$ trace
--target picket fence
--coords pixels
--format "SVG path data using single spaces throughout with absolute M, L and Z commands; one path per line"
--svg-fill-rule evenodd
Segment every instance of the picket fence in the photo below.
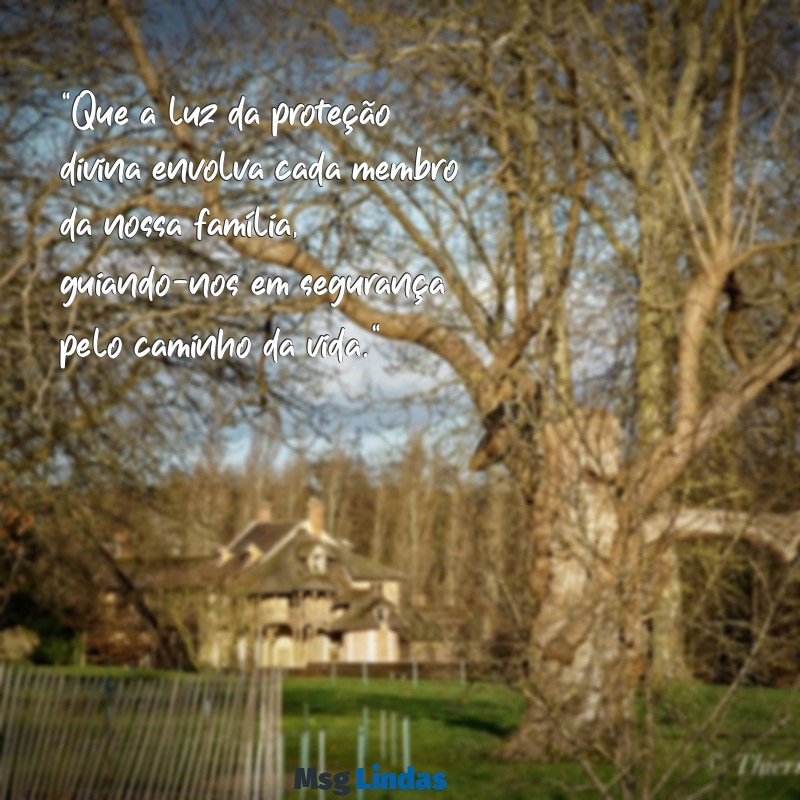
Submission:
M 181 798 L 223 800 L 282 800 L 284 791 L 284 751 L 281 727 L 282 695 L 280 670 L 271 670 L 233 676 L 103 677 L 63 674 L 48 670 L 0 665 L 0 800 L 177 800 Z

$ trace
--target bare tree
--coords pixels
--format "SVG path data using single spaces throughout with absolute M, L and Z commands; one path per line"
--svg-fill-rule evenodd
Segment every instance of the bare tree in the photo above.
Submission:
M 307 231 L 298 240 L 232 237 L 202 254 L 222 267 L 230 257 L 277 272 L 323 278 L 362 271 L 395 274 L 413 265 L 445 279 L 449 293 L 413 310 L 349 294 L 336 307 L 341 317 L 398 345 L 416 347 L 444 365 L 482 421 L 486 433 L 471 464 L 478 470 L 502 461 L 528 500 L 534 552 L 528 714 L 511 750 L 528 757 L 579 752 L 591 744 L 616 757 L 632 781 L 633 740 L 617 733 L 636 729 L 634 694 L 648 663 L 648 624 L 658 617 L 657 599 L 675 571 L 670 554 L 675 543 L 694 536 L 742 536 L 770 547 L 789 563 L 797 557 L 797 529 L 774 519 L 673 514 L 669 496 L 696 460 L 769 386 L 792 377 L 800 358 L 796 221 L 796 50 L 787 29 L 795 11 L 780 3 L 587 4 L 581 3 L 444 6 L 424 3 L 383 11 L 356 3 L 338 3 L 312 27 L 301 5 L 231 23 L 236 55 L 222 75 L 208 68 L 206 85 L 194 78 L 205 64 L 201 47 L 183 61 L 171 60 L 157 31 L 122 0 L 109 0 L 107 18 L 97 9 L 97 53 L 113 46 L 114 65 L 127 79 L 111 83 L 132 104 L 147 100 L 168 120 L 171 95 L 199 100 L 247 90 L 255 100 L 301 102 L 322 96 L 358 102 L 368 94 L 391 103 L 393 124 L 348 136 L 329 124 L 285 131 L 277 151 L 266 121 L 240 134 L 169 124 L 129 140 L 97 135 L 97 148 L 148 146 L 197 159 L 228 150 L 309 160 L 323 147 L 342 164 L 393 159 L 413 163 L 419 145 L 429 159 L 456 158 L 461 170 L 457 182 L 340 181 L 323 194 L 301 182 L 153 186 L 120 198 L 120 207 L 193 219 L 202 206 L 221 219 L 269 195 Z M 220 43 L 211 20 L 200 20 L 190 30 L 212 52 Z M 265 58 L 262 36 L 286 37 Z M 233 312 L 232 304 L 219 303 L 214 313 Z

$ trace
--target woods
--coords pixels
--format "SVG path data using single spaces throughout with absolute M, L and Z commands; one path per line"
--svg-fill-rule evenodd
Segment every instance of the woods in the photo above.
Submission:
M 770 558 L 773 591 L 741 642 L 747 654 L 727 675 L 733 684 L 746 681 L 796 578 L 800 305 L 797 221 L 797 9 L 778 2 L 406 4 L 383 8 L 356 2 L 227 6 L 169 10 L 159 22 L 146 7 L 110 0 L 4 13 L 2 154 L 9 189 L 0 205 L 4 254 L 2 308 L 3 477 L 42 519 L 54 514 L 53 486 L 67 493 L 91 481 L 103 491 L 164 485 L 176 460 L 189 472 L 208 442 L 224 441 L 225 431 L 281 430 L 288 441 L 314 430 L 333 438 L 336 416 L 355 408 L 367 429 L 396 398 L 370 386 L 377 352 L 386 376 L 403 375 L 411 397 L 409 416 L 427 415 L 422 396 L 434 397 L 422 430 L 456 442 L 446 496 L 422 481 L 415 456 L 397 464 L 405 499 L 363 515 L 375 547 L 390 555 L 398 517 L 405 532 L 399 566 L 408 571 L 411 593 L 434 591 L 445 604 L 471 602 L 461 584 L 477 576 L 482 602 L 511 625 L 528 664 L 525 719 L 505 755 L 525 758 L 602 757 L 619 767 L 624 792 L 643 797 L 656 790 L 658 779 L 637 770 L 656 746 L 640 732 L 637 690 L 651 698 L 659 682 L 686 678 L 684 595 L 697 591 L 680 567 L 683 542 L 712 539 L 748 558 L 753 577 Z M 108 302 L 77 295 L 66 309 L 57 290 L 67 275 L 143 273 L 153 265 L 174 277 L 206 272 L 237 276 L 245 286 L 259 274 L 321 289 L 282 297 L 168 295 L 154 303 Z M 58 226 L 74 206 L 93 226 L 114 215 L 168 215 L 190 232 L 196 221 L 238 219 L 256 207 L 287 220 L 298 238 L 250 236 L 62 239 Z M 96 326 L 109 336 L 187 338 L 220 329 L 259 341 L 250 358 L 188 361 L 169 351 L 148 359 L 55 359 L 54 344 L 69 333 L 86 338 Z M 81 158 L 210 161 L 225 153 L 270 165 L 261 175 L 185 182 L 144 173 L 141 181 L 66 184 L 56 176 L 73 149 Z M 365 96 L 392 109 L 388 123 L 346 131 L 318 120 L 264 118 L 234 127 L 170 122 L 176 96 L 185 107 L 232 106 L 241 97 L 262 108 L 320 103 L 360 108 Z M 265 360 L 256 352 L 277 328 L 302 337 L 345 327 L 373 354 L 353 367 L 334 411 L 325 394 L 339 378 L 313 358 Z M 372 180 L 284 180 L 274 166 L 311 162 L 322 151 L 338 165 L 457 162 L 449 180 Z M 64 87 L 91 86 L 101 105 L 152 106 L 157 123 L 77 131 L 65 123 Z M 420 301 L 336 291 L 333 282 L 377 274 L 389 281 L 409 271 L 444 285 Z M 465 526 L 472 531 L 469 569 L 460 543 Z M 372 482 L 376 498 L 392 493 L 391 483 Z M 472 528 L 471 505 L 487 514 Z M 57 53 L 47 43 L 68 30 Z M 441 501 L 440 516 L 420 514 Z

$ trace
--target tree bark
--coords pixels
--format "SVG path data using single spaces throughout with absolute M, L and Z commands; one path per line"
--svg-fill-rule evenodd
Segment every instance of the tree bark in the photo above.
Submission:
M 636 685 L 646 657 L 646 643 L 638 593 L 640 554 L 632 545 L 634 537 L 624 536 L 624 516 L 618 502 L 615 480 L 619 469 L 619 425 L 612 416 L 600 410 L 580 409 L 569 419 L 546 426 L 543 436 L 543 479 L 533 511 L 533 534 L 537 542 L 537 558 L 531 581 L 538 606 L 531 630 L 529 703 L 523 725 L 508 745 L 506 753 L 511 757 L 540 758 L 566 757 L 608 741 L 631 714 Z
M 659 565 L 663 576 L 654 598 L 654 606 L 651 618 L 651 678 L 657 686 L 691 680 L 692 674 L 687 662 L 684 638 L 683 607 L 683 589 L 680 576 L 678 555 L 671 549 L 664 553 Z

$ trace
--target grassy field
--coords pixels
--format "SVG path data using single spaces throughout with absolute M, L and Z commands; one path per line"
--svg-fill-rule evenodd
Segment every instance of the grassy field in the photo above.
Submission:
M 388 735 L 383 759 L 380 755 L 380 717 L 411 718 L 411 762 L 417 771 L 446 773 L 447 788 L 440 792 L 366 791 L 367 800 L 425 795 L 469 800 L 519 800 L 587 798 L 600 797 L 581 765 L 574 761 L 553 764 L 505 762 L 499 752 L 522 718 L 522 694 L 505 686 L 422 681 L 415 688 L 410 681 L 373 679 L 366 685 L 359 679 L 302 678 L 288 677 L 283 684 L 283 724 L 286 746 L 285 770 L 289 783 L 299 762 L 301 733 L 307 729 L 311 745 L 310 766 L 316 766 L 318 731 L 326 733 L 326 771 L 351 771 L 350 796 L 354 798 L 358 730 L 367 707 L 369 719 L 366 767 L 379 763 L 383 772 L 401 770 L 401 743 L 397 742 L 398 764 L 390 763 Z M 740 690 L 722 715 L 716 708 L 727 689 L 696 684 L 673 688 L 654 699 L 654 773 L 657 778 L 674 765 L 666 784 L 652 797 L 685 799 L 704 786 L 706 799 L 750 798 L 757 800 L 800 800 L 800 696 L 789 690 L 750 688 Z M 191 675 L 142 671 L 56 668 L 39 673 L 71 674 L 97 678 L 160 679 L 165 699 L 170 695 L 169 682 L 194 680 Z M 216 703 L 213 714 L 190 712 L 182 721 L 190 730 L 218 732 L 209 725 L 221 707 Z M 164 723 L 166 701 L 147 710 L 147 727 L 159 732 Z M 797 766 L 798 774 L 771 777 L 758 772 L 780 763 Z M 613 768 L 596 762 L 590 766 L 606 781 L 613 779 Z M 114 718 L 114 726 L 143 724 L 120 712 Z M 148 747 L 158 749 L 161 738 L 154 734 Z M 316 792 L 306 791 L 306 800 L 318 797 Z M 289 788 L 287 800 L 300 797 Z M 714 724 L 702 727 L 713 716 Z M 335 797 L 331 789 L 324 796 Z M 117 769 L 109 762 L 107 770 Z
M 500 747 L 522 718 L 522 696 L 507 687 L 479 684 L 462 687 L 456 683 L 422 682 L 415 688 L 406 681 L 373 680 L 366 686 L 356 679 L 338 679 L 334 687 L 329 679 L 287 678 L 284 687 L 284 728 L 287 745 L 287 772 L 298 765 L 300 732 L 307 726 L 311 731 L 312 750 L 311 765 L 315 763 L 317 730 L 326 730 L 328 770 L 355 769 L 357 733 L 365 705 L 369 710 L 368 767 L 379 758 L 379 714 L 382 709 L 412 718 L 412 762 L 417 770 L 446 772 L 448 787 L 443 792 L 371 791 L 364 794 L 369 799 L 424 795 L 475 799 L 531 800 L 599 796 L 582 768 L 574 761 L 557 764 L 507 763 L 498 757 Z M 800 762 L 800 699 L 786 690 L 751 688 L 740 691 L 713 735 L 704 732 L 685 754 L 680 749 L 697 726 L 707 719 L 726 689 L 693 684 L 666 693 L 656 701 L 657 744 L 660 769 L 674 761 L 679 765 L 661 796 L 687 797 L 697 788 L 710 784 L 705 798 L 757 798 L 761 800 L 800 798 L 800 775 L 773 777 L 752 774 L 756 757 L 761 755 L 761 763 L 785 761 Z M 606 780 L 613 774 L 610 768 L 599 763 L 595 767 Z M 744 754 L 750 754 L 742 775 L 738 775 Z M 770 731 L 784 717 L 785 723 Z M 392 767 L 383 763 L 383 772 Z

